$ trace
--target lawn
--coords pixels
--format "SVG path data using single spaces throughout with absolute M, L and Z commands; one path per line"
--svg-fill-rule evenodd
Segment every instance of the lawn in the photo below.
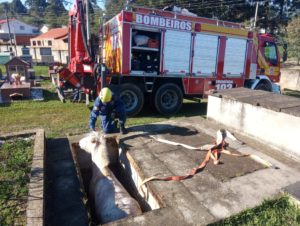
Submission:
M 0 105 L 0 117 L 1 121 L 0 126 L 0 133 L 6 133 L 28 129 L 37 128 L 41 128 L 45 129 L 47 137 L 51 138 L 62 137 L 69 135 L 83 133 L 88 131 L 88 123 L 91 105 L 88 107 L 83 103 L 61 103 L 56 95 L 55 90 L 48 77 L 48 66 L 34 66 L 37 76 L 41 76 L 45 79 L 41 83 L 44 90 L 45 101 L 40 102 L 30 101 L 18 101 L 5 105 Z M 138 117 L 129 118 L 127 122 L 128 126 L 152 123 L 169 119 L 169 117 L 165 117 L 157 113 L 153 113 L 153 109 L 145 108 Z M 184 101 L 183 107 L 179 113 L 171 118 L 185 117 L 199 115 L 206 116 L 206 102 L 202 103 L 198 103 L 191 101 Z
M 90 112 L 89 108 L 83 103 L 61 103 L 56 96 L 52 89 L 47 89 L 43 91 L 47 100 L 41 102 L 29 101 L 20 101 L 5 105 L 0 106 L 1 109 L 0 116 L 1 121 L 0 128 L 1 133 L 5 133 L 35 128 L 41 128 L 45 129 L 48 138 L 64 137 L 67 135 L 71 135 L 83 133 L 88 131 L 88 123 Z M 144 109 L 138 117 L 129 118 L 127 122 L 127 126 L 146 124 L 165 120 L 170 118 L 153 112 L 151 109 Z M 171 118 L 186 117 L 206 114 L 206 103 L 198 103 L 189 101 L 185 101 L 181 110 L 179 113 Z
M 13 139 L 13 140 L 4 141 L 6 142 L 0 147 L 0 225 L 26 225 L 26 207 L 28 191 L 28 186 L 30 170 L 33 152 L 33 139 L 26 140 L 22 139 Z
M 33 66 L 34 71 L 35 69 L 35 74 L 39 76 L 46 77 L 48 76 L 48 68 L 50 67 L 46 66 Z M 4 75 L 5 73 L 6 75 L 6 70 L 5 65 L 1 65 L 0 63 L 0 69 Z
M 300 209 L 295 206 L 289 202 L 289 198 L 287 196 L 283 196 L 277 199 L 269 200 L 264 201 L 261 205 L 252 209 L 246 210 L 239 214 L 214 224 L 209 225 L 212 226 L 227 226 L 231 225 L 248 226 L 258 225 L 271 226 L 293 226 L 300 225 Z
M 286 95 L 300 98 L 300 91 L 290 90 L 288 89 L 284 89 L 283 94 Z

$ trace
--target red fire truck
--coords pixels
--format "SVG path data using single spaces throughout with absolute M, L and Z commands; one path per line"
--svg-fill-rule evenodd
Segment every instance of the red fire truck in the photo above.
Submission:
M 280 92 L 279 86 L 275 84 L 280 80 L 280 58 L 275 39 L 267 34 L 258 34 L 242 28 L 240 24 L 204 18 L 182 13 L 144 8 L 135 8 L 131 10 L 124 10 L 103 25 L 103 31 L 102 60 L 108 70 L 106 77 L 107 85 L 117 89 L 124 102 L 128 115 L 135 115 L 139 113 L 147 100 L 154 105 L 158 112 L 166 115 L 176 113 L 181 107 L 183 98 L 203 97 L 214 90 L 244 87 L 276 92 Z M 74 70 L 67 73 L 63 70 L 61 73 L 63 78 L 71 78 Z M 81 77 L 88 78 L 85 74 L 92 73 L 92 68 L 87 68 L 87 72 Z M 84 80 L 78 85 L 84 89 Z M 76 65 L 84 70 L 84 66 L 77 63 Z M 86 58 L 87 62 L 93 63 Z M 98 77 L 98 88 L 100 79 Z

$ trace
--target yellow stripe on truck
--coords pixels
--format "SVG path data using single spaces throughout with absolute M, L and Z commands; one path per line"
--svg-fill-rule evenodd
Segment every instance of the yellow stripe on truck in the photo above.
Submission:
M 201 24 L 201 31 L 205 32 L 220 33 L 231 35 L 235 35 L 239 36 L 248 37 L 248 31 L 234 28 L 223 27 L 207 24 Z

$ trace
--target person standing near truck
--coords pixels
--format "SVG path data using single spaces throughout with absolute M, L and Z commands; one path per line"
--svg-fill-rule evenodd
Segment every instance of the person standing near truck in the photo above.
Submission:
M 96 131 L 95 127 L 98 115 L 99 116 L 100 114 L 102 127 L 104 133 L 114 133 L 118 132 L 117 123 L 117 118 L 119 119 L 120 133 L 125 134 L 128 132 L 125 128 L 126 117 L 126 113 L 123 101 L 108 88 L 106 87 L 101 90 L 99 95 L 96 99 L 92 110 L 90 116 L 89 127 L 92 131 Z

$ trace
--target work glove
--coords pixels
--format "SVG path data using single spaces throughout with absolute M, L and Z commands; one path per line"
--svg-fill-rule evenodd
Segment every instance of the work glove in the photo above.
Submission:
M 112 111 L 111 116 L 112 121 L 114 121 L 116 117 L 116 113 L 114 111 L 113 113 Z
M 125 127 L 124 123 L 120 123 L 120 133 L 123 135 L 128 133 L 128 132 Z

